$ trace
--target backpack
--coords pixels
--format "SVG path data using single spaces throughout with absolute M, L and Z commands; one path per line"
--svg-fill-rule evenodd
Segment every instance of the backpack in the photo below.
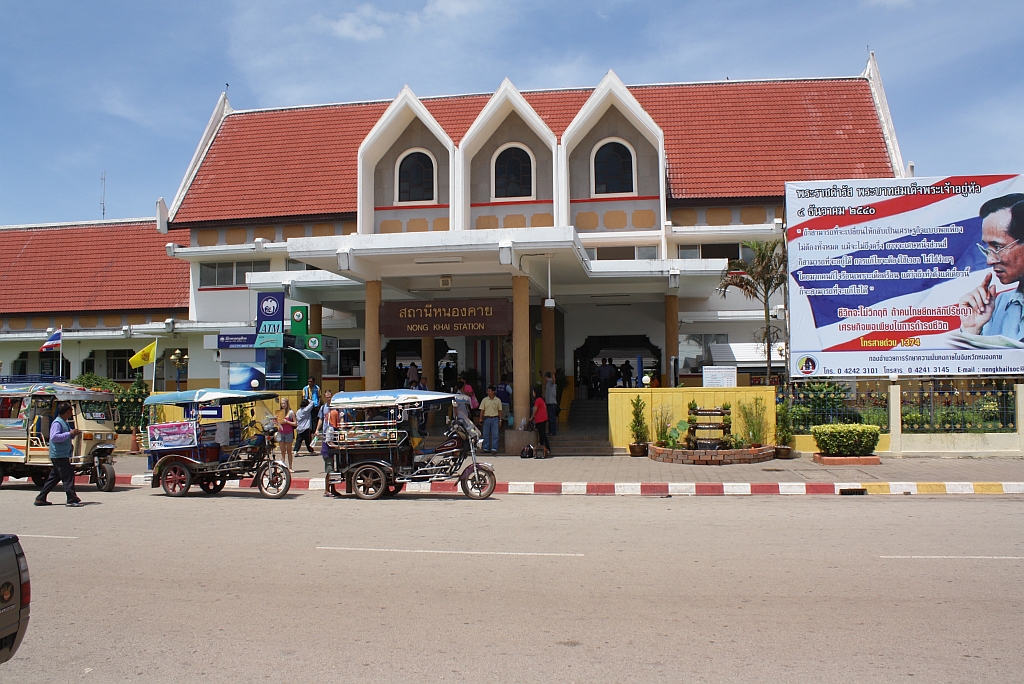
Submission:
M 526 459 L 535 457 L 535 447 L 532 445 L 525 445 L 521 451 L 520 456 L 521 458 Z

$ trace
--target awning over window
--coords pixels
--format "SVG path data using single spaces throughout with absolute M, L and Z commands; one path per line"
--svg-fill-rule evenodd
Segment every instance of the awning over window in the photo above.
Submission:
M 314 360 L 325 361 L 326 359 L 320 353 L 310 350 L 301 349 L 289 346 L 288 349 L 299 354 L 308 360 Z
M 713 343 L 709 344 L 713 365 L 734 365 L 740 367 L 755 367 L 759 366 L 763 368 L 766 362 L 764 345 L 759 343 Z M 785 367 L 784 349 L 786 345 L 779 343 L 772 348 L 772 366 Z

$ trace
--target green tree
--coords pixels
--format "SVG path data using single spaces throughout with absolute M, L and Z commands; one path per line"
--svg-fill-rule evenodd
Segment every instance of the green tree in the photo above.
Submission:
M 771 326 L 770 300 L 773 295 L 785 286 L 788 276 L 785 242 L 782 237 L 768 241 L 747 241 L 742 244 L 751 251 L 752 255 L 749 260 L 738 259 L 729 261 L 727 269 L 723 272 L 718 290 L 723 297 L 731 287 L 738 290 L 747 298 L 762 303 L 764 315 L 764 328 L 759 331 L 758 336 L 764 342 L 766 358 L 766 383 L 770 385 L 771 367 L 771 348 L 773 341 L 778 339 L 779 329 Z

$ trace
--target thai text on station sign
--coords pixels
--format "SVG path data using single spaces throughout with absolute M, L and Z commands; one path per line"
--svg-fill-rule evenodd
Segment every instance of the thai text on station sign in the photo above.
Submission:
M 393 338 L 450 335 L 509 335 L 512 328 L 512 314 L 510 302 L 505 299 L 479 299 L 475 300 L 440 300 L 429 302 L 383 302 L 380 311 L 380 329 L 383 335 Z

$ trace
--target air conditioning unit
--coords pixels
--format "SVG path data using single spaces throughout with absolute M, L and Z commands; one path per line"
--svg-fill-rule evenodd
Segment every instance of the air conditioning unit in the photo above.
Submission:
M 452 275 L 440 276 L 440 288 L 450 289 L 452 286 Z

